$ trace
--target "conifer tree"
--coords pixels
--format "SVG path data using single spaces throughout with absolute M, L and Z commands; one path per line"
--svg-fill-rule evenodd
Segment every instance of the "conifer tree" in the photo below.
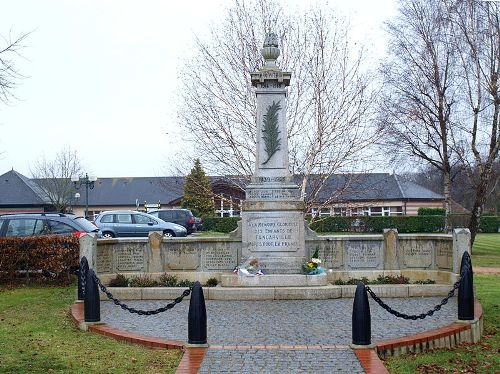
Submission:
M 181 205 L 184 208 L 190 209 L 196 216 L 210 216 L 215 214 L 215 207 L 210 182 L 203 169 L 200 160 L 196 158 L 194 166 L 191 171 L 186 177 L 184 188 L 184 196 Z

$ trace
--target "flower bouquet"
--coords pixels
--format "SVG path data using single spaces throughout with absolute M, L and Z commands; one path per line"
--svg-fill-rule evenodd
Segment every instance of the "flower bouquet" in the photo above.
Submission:
M 233 271 L 234 274 L 248 276 L 262 275 L 264 274 L 260 268 L 259 260 L 257 258 L 251 257 L 245 261 L 241 266 L 236 267 Z
M 304 274 L 309 275 L 314 275 L 324 273 L 324 269 L 320 266 L 321 262 L 319 258 L 319 248 L 316 248 L 316 249 L 310 260 L 306 261 L 302 266 L 302 267 Z

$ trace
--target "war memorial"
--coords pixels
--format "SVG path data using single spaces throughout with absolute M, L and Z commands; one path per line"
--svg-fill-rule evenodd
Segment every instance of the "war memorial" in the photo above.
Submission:
M 185 348 L 188 353 L 194 343 L 202 352 L 197 372 L 233 372 L 251 369 L 258 372 L 385 372 L 368 370 L 362 358 L 374 354 L 382 357 L 440 347 L 451 347 L 465 341 L 477 343 L 482 333 L 482 314 L 479 304 L 474 304 L 472 286 L 472 267 L 470 263 L 470 232 L 465 229 L 455 229 L 451 234 L 401 234 L 391 227 L 376 235 L 319 236 L 309 228 L 304 218 L 304 202 L 298 186 L 293 183 L 289 168 L 286 121 L 286 96 L 292 73 L 282 71 L 275 63 L 280 52 L 276 35 L 268 32 L 262 49 L 265 65 L 251 76 L 257 103 L 257 144 L 255 170 L 247 187 L 238 229 L 224 237 L 164 238 L 160 232 L 151 232 L 148 239 L 115 238 L 98 240 L 90 234 L 80 238 L 80 253 L 91 269 L 83 281 L 85 316 L 74 307 L 73 316 L 85 328 L 112 336 L 121 336 L 115 331 L 124 330 L 129 341 L 155 346 Z M 158 278 L 165 273 L 199 283 L 188 290 L 176 287 L 105 287 L 118 274 L 130 276 L 145 274 Z M 434 284 L 372 285 L 334 285 L 335 281 L 364 277 L 375 280 L 379 275 L 404 276 L 413 282 L 431 280 Z M 316 252 L 324 270 L 317 274 L 304 273 L 303 265 Z M 372 304 L 372 318 L 367 297 L 367 290 L 374 299 L 389 298 L 397 312 L 389 307 L 379 308 Z M 101 289 L 91 307 L 90 284 L 97 279 Z M 157 308 L 169 300 L 175 300 L 169 307 L 141 313 L 138 308 Z M 217 287 L 199 287 L 212 278 L 217 279 Z M 313 355 L 316 362 L 309 367 L 306 358 Z M 181 300 L 190 298 L 188 323 L 186 320 L 188 303 Z M 258 268 L 258 272 L 248 271 L 249 265 Z M 112 292 L 115 303 L 106 302 Z M 168 316 L 160 317 L 159 312 L 167 311 Z M 458 288 L 461 298 L 453 297 Z

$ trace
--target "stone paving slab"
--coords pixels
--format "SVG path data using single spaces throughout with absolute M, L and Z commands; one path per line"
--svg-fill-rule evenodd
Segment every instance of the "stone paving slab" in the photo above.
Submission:
M 356 374 L 357 373 L 365 373 L 351 348 L 339 349 L 295 350 L 284 350 L 280 349 L 272 350 L 255 349 L 249 350 L 237 350 L 209 349 L 204 359 L 201 367 L 198 373 L 208 374 L 229 373 L 260 373 L 264 374 L 287 373 L 339 373 L 339 372 Z
M 209 347 L 198 373 L 239 373 L 243 372 L 264 373 L 365 373 L 358 359 L 348 346 L 351 340 L 352 299 L 333 299 L 329 300 L 231 301 L 207 300 L 207 334 Z M 123 310 L 110 302 L 101 302 L 101 320 L 111 326 L 144 335 L 175 340 L 187 341 L 187 322 L 189 303 L 187 299 L 167 312 L 154 316 L 139 316 Z M 389 314 L 370 299 L 372 334 L 372 342 L 411 335 L 448 325 L 457 319 L 457 298 L 452 298 L 438 313 L 423 320 L 411 321 L 400 319 Z M 389 298 L 383 300 L 394 309 L 404 313 L 417 314 L 425 312 L 441 301 L 442 297 L 416 298 Z M 138 309 L 151 310 L 165 305 L 170 301 L 127 301 L 128 305 Z
M 277 345 L 281 344 L 296 345 L 348 345 L 351 341 L 352 299 L 334 299 L 332 300 L 311 300 L 307 301 L 295 300 L 263 301 L 222 301 L 210 300 L 206 301 L 207 311 L 208 343 L 218 345 Z M 155 316 L 139 316 L 125 311 L 110 302 L 101 302 L 101 321 L 114 327 L 145 335 L 175 340 L 187 341 L 187 321 L 189 301 L 185 300 L 170 310 Z M 452 298 L 442 309 L 434 315 L 423 320 L 409 321 L 394 317 L 381 308 L 370 299 L 370 306 L 372 318 L 372 341 L 390 339 L 418 333 L 450 324 L 457 319 L 457 311 L 456 298 Z M 419 314 L 430 309 L 442 300 L 439 296 L 430 298 L 384 299 L 392 308 L 402 312 Z M 127 301 L 127 305 L 142 309 L 155 309 L 165 305 L 170 301 Z

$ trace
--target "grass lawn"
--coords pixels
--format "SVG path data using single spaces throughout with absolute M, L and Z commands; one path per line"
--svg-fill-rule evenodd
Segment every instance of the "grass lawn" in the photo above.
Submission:
M 128 344 L 92 333 L 79 331 L 68 316 L 69 308 L 75 298 L 75 287 L 58 288 L 30 286 L 8 289 L 0 285 L 0 373 L 153 373 L 174 373 L 182 356 L 182 352 L 178 350 L 155 350 Z
M 500 373 L 500 275 L 490 275 L 474 274 L 474 284 L 476 288 L 476 295 L 482 304 L 484 315 L 484 338 L 478 345 L 464 345 L 455 349 L 441 349 L 428 353 L 415 355 L 411 354 L 389 359 L 385 364 L 391 373 Z M 472 258 L 473 266 L 490 267 L 500 267 L 500 234 L 494 233 L 486 233 L 477 235 L 472 251 Z
M 472 249 L 472 258 L 473 266 L 490 267 L 500 267 L 500 233 L 482 233 L 477 235 L 477 236 Z
M 409 354 L 387 360 L 385 364 L 389 371 L 396 374 L 413 373 L 500 373 L 500 367 L 500 283 L 500 275 L 474 275 L 474 282 L 478 298 L 483 308 L 484 316 L 484 336 L 480 343 L 473 345 L 465 344 L 455 349 L 439 349 L 423 354 Z

